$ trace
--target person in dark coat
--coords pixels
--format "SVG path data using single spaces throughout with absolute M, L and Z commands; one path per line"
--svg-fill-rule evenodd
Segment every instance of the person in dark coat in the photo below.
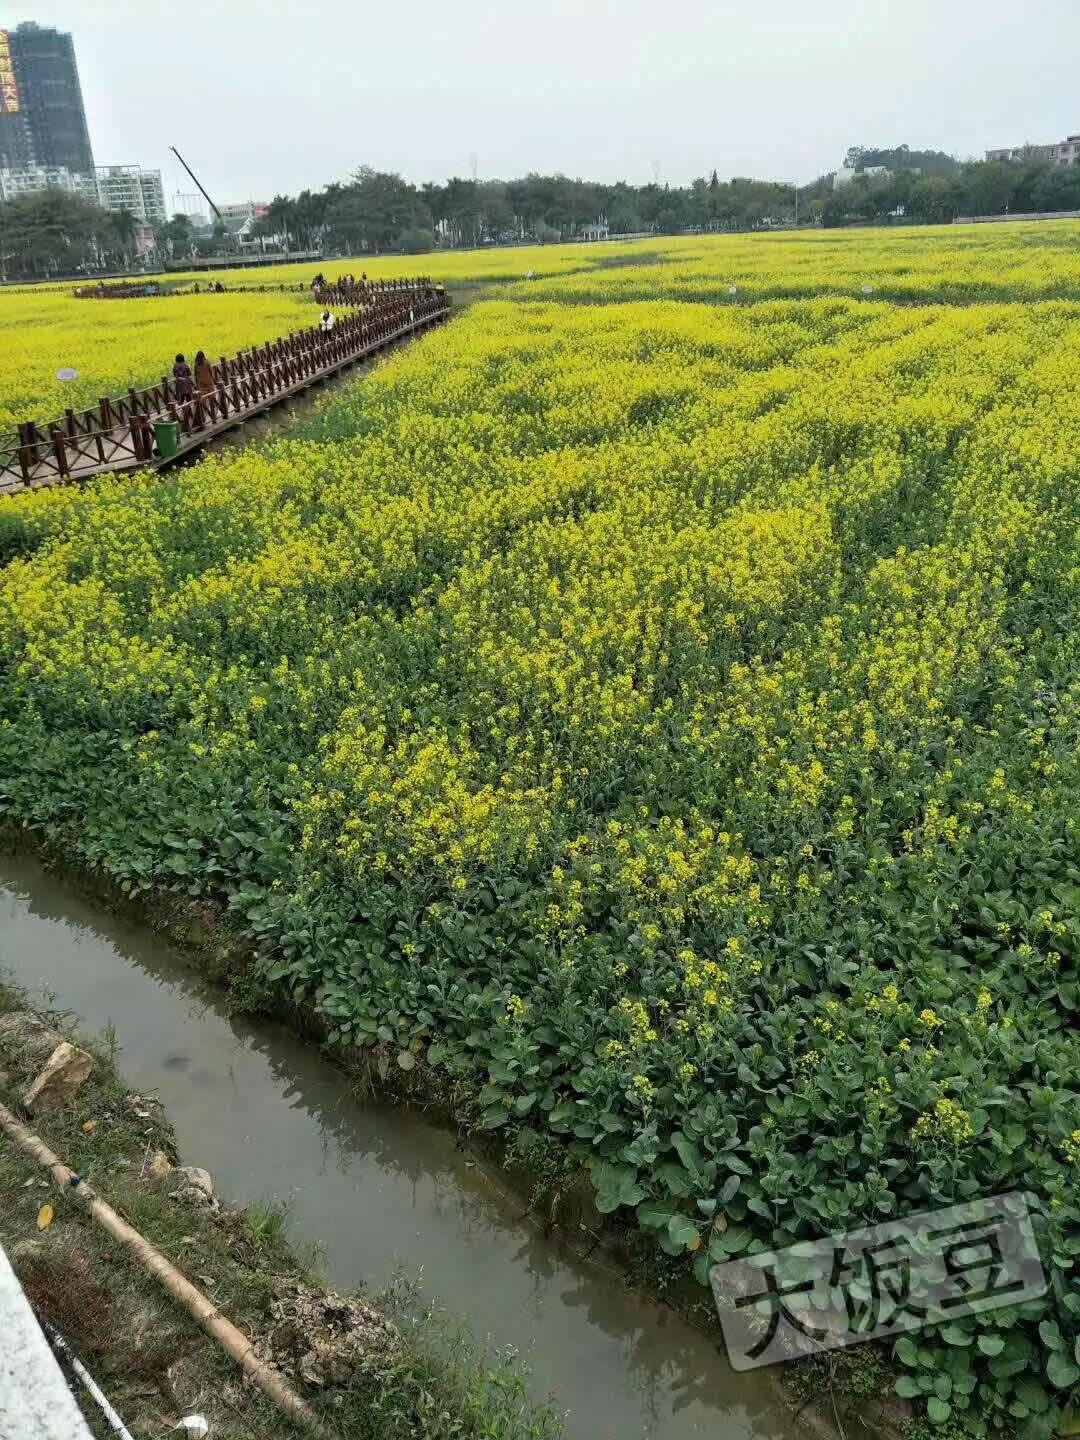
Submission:
M 181 403 L 187 403 L 193 398 L 194 390 L 191 368 L 187 365 L 183 354 L 177 354 L 172 373 L 176 386 L 177 400 Z

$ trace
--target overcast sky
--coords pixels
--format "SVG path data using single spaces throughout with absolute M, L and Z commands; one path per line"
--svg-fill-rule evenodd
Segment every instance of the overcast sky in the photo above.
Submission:
M 191 190 L 167 152 L 172 143 L 182 150 L 218 203 L 267 198 L 347 177 L 361 163 L 399 171 L 414 181 L 469 174 L 474 159 L 480 178 L 507 178 L 533 169 L 601 179 L 681 183 L 707 172 L 805 180 L 838 166 L 849 144 L 908 145 L 974 155 L 991 146 L 1055 140 L 1080 131 L 1080 6 L 1076 0 L 658 0 L 403 0 L 366 4 L 359 0 L 28 0 L 0 0 L 0 27 L 30 19 L 73 31 L 97 162 L 137 162 L 163 170 L 170 208 L 174 189 Z

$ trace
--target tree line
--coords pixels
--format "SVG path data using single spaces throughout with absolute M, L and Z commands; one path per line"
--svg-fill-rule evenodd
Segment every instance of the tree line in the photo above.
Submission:
M 1062 167 L 1032 158 L 1007 162 L 961 162 L 940 151 L 916 151 L 904 146 L 889 149 L 853 147 L 846 158 L 849 184 L 835 184 L 831 173 L 802 186 L 747 178 L 721 181 L 715 171 L 684 186 L 595 182 L 534 173 L 512 181 L 482 181 L 455 177 L 443 184 L 413 185 L 397 174 L 361 168 L 350 182 L 273 200 L 255 233 L 286 239 L 291 249 L 323 249 L 344 253 L 429 250 L 437 245 L 471 247 L 484 244 L 567 240 L 598 225 L 615 234 L 745 230 L 800 223 L 830 226 L 896 222 L 947 223 L 963 215 L 1080 210 L 1080 167 Z
M 130 268 L 136 257 L 136 235 L 140 224 L 135 215 L 127 210 L 109 212 L 81 196 L 55 187 L 0 203 L 0 274 L 8 279 L 30 279 L 92 271 L 121 270 Z
M 399 175 L 362 166 L 349 181 L 274 199 L 254 231 L 267 245 L 283 243 L 290 249 L 354 255 L 385 252 L 423 253 L 438 246 L 474 247 L 486 244 L 567 240 L 599 225 L 614 234 L 740 231 L 801 223 L 834 226 L 893 223 L 947 223 L 962 215 L 1080 210 L 1080 166 L 1062 167 L 1028 157 L 1006 162 L 960 162 L 941 151 L 854 146 L 849 150 L 838 185 L 830 173 L 802 186 L 748 178 L 699 177 L 686 186 L 595 182 L 558 175 L 531 174 L 509 182 L 453 178 L 444 183 L 412 184 Z M 79 196 L 51 189 L 0 204 L 0 273 L 11 279 L 132 268 L 137 220 L 129 212 L 109 213 Z M 196 254 L 226 254 L 234 243 L 220 224 L 206 235 L 198 234 L 187 216 L 178 215 L 156 229 L 156 260 L 185 260 Z
M 605 226 L 612 234 L 675 233 L 690 229 L 742 229 L 790 222 L 796 209 L 793 185 L 745 178 L 721 181 L 715 172 L 686 186 L 593 182 L 560 175 L 531 174 L 513 181 L 483 181 L 454 177 L 442 185 L 431 182 L 416 186 L 396 174 L 362 167 L 348 184 L 335 183 L 318 192 L 307 190 L 294 197 L 276 196 L 255 232 L 264 236 L 286 238 L 290 249 L 323 249 L 352 253 L 398 250 L 417 253 L 440 245 L 463 247 L 520 241 L 547 243 L 572 238 L 592 226 Z M 825 192 L 825 181 L 799 189 L 800 205 Z
M 1061 166 L 1038 159 L 1032 154 L 1018 160 L 962 163 L 929 151 L 936 158 L 928 164 L 908 163 L 900 152 L 890 152 L 892 159 L 876 157 L 882 152 L 861 151 L 851 168 L 854 173 L 849 184 L 833 188 L 822 200 L 819 217 L 825 226 L 898 222 L 947 223 L 964 216 L 1080 211 L 1080 165 Z M 888 174 L 866 173 L 878 165 L 886 166 Z

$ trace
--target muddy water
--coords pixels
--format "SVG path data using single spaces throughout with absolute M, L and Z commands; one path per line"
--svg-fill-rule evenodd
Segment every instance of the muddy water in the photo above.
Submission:
M 628 1290 L 609 1263 L 580 1258 L 565 1241 L 544 1236 L 502 1181 L 499 1171 L 457 1149 L 453 1135 L 419 1115 L 351 1098 L 336 1069 L 279 1025 L 225 1014 L 221 996 L 154 935 L 86 901 L 29 857 L 0 854 L 0 973 L 73 1015 L 91 1033 L 115 1026 L 121 1069 L 133 1088 L 157 1093 L 174 1125 L 184 1158 L 210 1168 L 224 1197 L 238 1203 L 285 1201 L 295 1242 L 319 1245 L 332 1285 L 380 1287 L 400 1269 L 420 1276 L 425 1296 L 466 1320 L 477 1338 L 518 1348 L 531 1371 L 533 1392 L 567 1412 L 567 1435 L 577 1440 L 678 1440 L 705 1436 L 725 1440 L 788 1440 L 795 1431 L 760 1377 L 734 1376 L 713 1343 L 665 1309 Z

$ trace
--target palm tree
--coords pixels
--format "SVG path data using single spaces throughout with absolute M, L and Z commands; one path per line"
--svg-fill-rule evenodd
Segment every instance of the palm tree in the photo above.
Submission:
M 283 237 L 286 250 L 293 248 L 292 243 L 296 235 L 297 227 L 296 221 L 297 203 L 287 197 L 276 195 L 270 203 L 264 216 L 257 222 L 256 233 L 269 237 L 279 236 Z

